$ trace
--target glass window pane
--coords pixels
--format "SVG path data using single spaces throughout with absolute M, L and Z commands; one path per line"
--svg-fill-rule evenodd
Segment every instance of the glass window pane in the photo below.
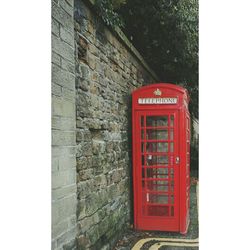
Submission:
M 147 193 L 147 202 L 152 203 L 168 204 L 169 200 L 168 202 L 168 196 L 165 194 L 160 194 L 154 193 L 156 194 L 152 193 Z
M 160 156 L 161 155 L 146 155 L 144 159 L 144 156 L 142 156 L 143 158 L 142 162 L 144 166 L 144 162 L 147 166 L 154 166 L 152 165 L 159 166 L 168 166 L 168 156 L 164 155 Z
M 147 152 L 168 152 L 168 143 L 163 143 L 151 142 L 147 142 L 146 144 L 146 148 Z
M 174 204 L 174 195 L 171 195 L 170 198 L 170 203 L 173 204 Z
M 142 189 L 146 188 L 145 187 L 145 182 L 146 181 L 142 180 Z M 143 169 L 142 168 L 142 170 L 143 170 Z
M 170 183 L 166 180 L 149 180 L 151 181 L 147 181 L 147 189 L 151 191 L 163 191 L 167 192 L 169 188 L 168 184 Z
M 145 165 L 145 158 L 143 154 L 141 158 L 142 164 L 143 165 Z
M 173 180 L 174 176 L 174 169 L 172 168 L 170 168 L 170 176 Z
M 168 126 L 168 117 L 166 116 L 147 116 L 146 119 L 146 126 L 154 127 L 159 126 Z
M 173 192 L 174 190 L 174 181 L 173 180 L 169 183 L 171 183 L 170 186 L 170 191 Z
M 147 172 L 146 170 L 147 176 L 145 177 L 150 178 L 168 178 L 169 171 L 168 168 L 147 168 Z
M 141 143 L 141 151 L 143 154 L 144 150 L 144 143 Z
M 170 129 L 170 140 L 173 140 L 174 138 L 174 130 L 172 129 Z
M 147 129 L 147 139 L 150 140 L 167 140 L 168 138 L 168 131 L 166 130 L 159 130 L 151 129 Z
M 144 130 L 142 128 L 141 133 L 141 139 L 144 140 L 145 139 L 144 136 Z
M 140 120 L 141 118 L 141 127 L 145 126 L 144 125 L 144 116 L 141 116 Z
M 142 178 L 145 178 L 145 168 L 142 168 Z
M 166 164 L 167 166 L 168 162 L 168 156 L 155 156 L 155 163 L 158 165 L 165 165 Z
M 170 142 L 170 152 L 174 152 L 174 142 Z
M 171 115 L 170 118 L 170 126 L 173 127 L 174 125 L 174 115 Z

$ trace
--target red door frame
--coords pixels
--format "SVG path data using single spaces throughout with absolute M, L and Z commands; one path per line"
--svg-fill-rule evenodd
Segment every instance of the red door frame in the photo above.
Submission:
M 143 191 L 141 183 L 142 183 L 141 169 L 142 165 L 141 160 L 141 156 L 142 154 L 140 149 L 141 147 L 141 132 L 135 134 L 136 138 L 134 139 L 140 143 L 136 148 L 135 153 L 135 160 L 138 164 L 136 168 L 134 168 L 134 175 L 137 180 L 135 190 L 137 190 L 137 197 L 136 201 L 137 205 L 137 216 L 136 214 L 137 221 L 136 223 L 138 228 L 146 230 L 158 230 L 165 231 L 169 230 L 178 231 L 179 229 L 179 168 L 179 164 L 175 164 L 175 159 L 178 155 L 179 149 L 178 141 L 179 141 L 178 135 L 179 131 L 178 126 L 178 111 L 170 110 L 163 111 L 151 111 L 150 113 L 143 111 L 137 111 L 135 115 L 136 116 L 136 120 L 140 120 L 140 117 L 148 115 L 153 116 L 167 116 L 174 115 L 174 127 L 173 125 L 174 133 L 174 145 L 173 154 L 169 153 L 163 155 L 166 155 L 172 159 L 173 165 L 171 166 L 174 170 L 174 204 L 170 205 L 168 203 L 168 209 L 173 206 L 174 208 L 174 217 L 149 216 L 142 215 L 142 207 L 144 202 L 142 196 Z M 141 131 L 141 127 L 139 122 L 137 122 L 136 131 Z M 170 166 L 166 169 L 170 170 Z M 159 155 L 159 152 L 154 154 Z M 169 181 L 169 179 L 162 179 L 165 180 Z M 163 142 L 165 141 L 158 141 L 156 142 Z

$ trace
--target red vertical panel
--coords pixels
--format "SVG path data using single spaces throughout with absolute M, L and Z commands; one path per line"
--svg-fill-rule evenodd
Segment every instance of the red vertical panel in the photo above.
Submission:
M 186 144 L 186 118 L 185 120 L 186 115 L 184 111 L 180 111 L 180 121 L 179 119 L 180 127 L 180 160 L 181 158 L 180 165 L 180 232 L 184 234 L 185 232 L 186 234 L 186 153 L 187 149 Z

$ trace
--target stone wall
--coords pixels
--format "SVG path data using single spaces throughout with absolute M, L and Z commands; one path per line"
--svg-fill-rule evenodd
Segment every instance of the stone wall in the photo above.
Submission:
M 143 85 L 157 81 L 153 74 L 134 48 L 121 33 L 112 31 L 105 26 L 95 13 L 89 1 L 76 0 L 74 9 L 76 52 L 76 138 L 77 150 L 76 154 L 77 178 L 77 217 L 78 233 L 77 237 L 78 249 L 111 249 L 122 230 L 128 226 L 132 219 L 131 208 L 131 100 L 131 91 Z
M 131 92 L 142 85 L 157 81 L 156 77 L 137 51 L 119 29 L 111 30 L 98 18 L 93 7 L 92 1 L 82 0 L 52 0 L 52 246 L 53 250 L 93 249 L 100 250 L 110 250 L 122 232 L 132 222 L 131 171 Z
M 76 178 L 76 152 L 75 103 L 75 58 L 73 10 L 73 0 L 53 0 L 52 3 L 52 248 L 57 250 L 61 249 L 68 250 L 76 249 L 76 243 L 75 239 L 76 233 Z

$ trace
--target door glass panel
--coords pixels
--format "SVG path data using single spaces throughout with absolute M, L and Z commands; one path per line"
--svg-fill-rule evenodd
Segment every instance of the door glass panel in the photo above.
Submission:
M 176 137 L 177 128 L 174 128 L 175 123 L 174 122 L 175 117 L 173 113 L 172 114 L 160 116 L 161 115 L 151 116 L 142 115 L 140 118 L 140 125 L 141 125 L 138 136 L 141 140 L 137 145 L 142 148 L 140 152 L 142 159 L 141 161 L 142 165 L 140 172 L 142 178 L 140 182 L 142 186 L 141 191 L 142 202 L 141 211 L 144 216 L 162 216 L 173 217 L 175 213 L 175 203 L 178 199 L 174 196 L 179 190 L 175 190 L 174 175 L 178 174 L 178 172 L 175 173 L 175 154 L 173 154 L 175 148 L 178 144 L 174 145 Z M 178 188 L 178 181 L 177 186 Z
M 144 116 L 141 116 L 140 121 L 141 119 L 141 127 L 144 127 Z
M 143 154 L 144 150 L 144 143 L 141 143 L 141 151 Z
M 147 116 L 146 119 L 146 126 L 150 127 L 163 126 L 168 126 L 168 117 L 166 116 Z
M 170 140 L 173 140 L 174 138 L 174 130 L 172 129 L 170 129 Z
M 172 168 L 170 168 L 170 176 L 172 180 L 174 176 L 174 169 Z
M 168 156 L 164 155 L 151 155 L 149 154 L 145 156 L 144 155 L 142 156 L 143 160 L 142 161 L 142 165 L 151 166 L 155 165 L 156 166 L 167 166 L 168 164 Z
M 145 164 L 145 158 L 143 154 L 141 157 L 142 166 L 146 165 Z
M 147 181 L 147 189 L 151 191 L 168 191 L 168 181 L 164 180 L 149 180 L 151 181 Z
M 144 190 L 145 186 L 145 180 L 143 178 L 142 183 L 142 187 Z M 144 175 L 143 173 L 142 175 Z
M 174 125 L 174 115 L 171 115 L 170 118 L 170 126 L 173 127 Z
M 174 142 L 170 142 L 170 152 L 174 152 Z
M 173 179 L 170 183 L 170 192 L 173 192 L 174 190 L 174 183 Z
M 168 152 L 168 143 L 163 143 L 151 142 L 147 142 L 146 145 L 147 152 Z
M 166 130 L 159 130 L 147 129 L 147 139 L 150 140 L 167 140 L 168 138 L 168 131 Z
M 141 139 L 144 140 L 144 130 L 142 128 L 141 133 Z
M 142 168 L 142 177 L 144 180 L 145 176 L 145 170 L 146 169 Z
M 147 178 L 168 178 L 169 172 L 168 168 L 147 168 Z
M 156 165 L 168 165 L 168 156 L 154 156 L 153 163 Z
M 168 204 L 168 196 L 165 194 L 152 193 L 148 193 L 146 194 L 147 198 L 147 202 L 150 203 Z
M 174 204 L 174 195 L 171 195 L 170 198 L 170 203 L 173 204 Z

